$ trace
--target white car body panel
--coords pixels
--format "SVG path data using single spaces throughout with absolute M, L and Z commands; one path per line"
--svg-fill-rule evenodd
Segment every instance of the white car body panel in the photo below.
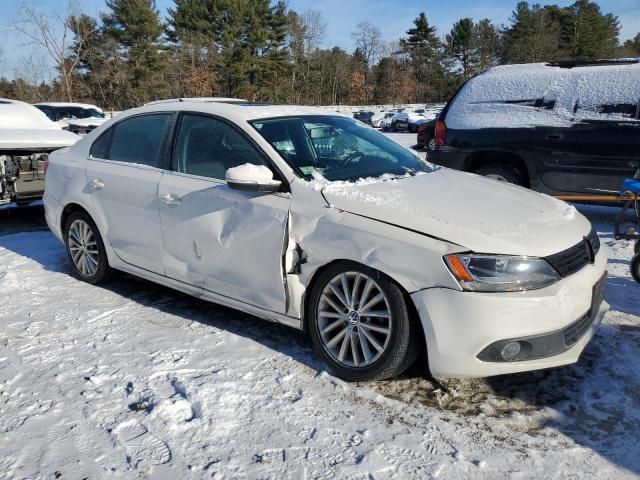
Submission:
M 589 222 L 572 208 L 549 197 L 472 175 L 444 169 L 398 180 L 373 182 L 343 189 L 320 188 L 300 178 L 248 121 L 254 119 L 306 114 L 332 116 L 318 109 L 293 107 L 232 106 L 220 103 L 178 102 L 153 105 L 126 112 L 91 132 L 70 149 L 52 155 L 46 181 L 45 209 L 48 226 L 62 239 L 62 217 L 66 206 L 79 205 L 91 215 L 103 236 L 110 266 L 223 305 L 298 328 L 304 328 L 304 301 L 316 271 L 338 260 L 352 260 L 387 274 L 408 293 L 416 306 L 427 341 L 430 368 L 441 376 L 484 376 L 560 365 L 575 361 L 593 333 L 588 334 L 562 355 L 519 363 L 480 362 L 474 355 L 494 339 L 559 330 L 579 318 L 589 306 L 592 285 L 603 275 L 607 260 L 603 247 L 594 264 L 543 289 L 526 292 L 493 294 L 464 292 L 442 261 L 444 255 L 472 250 L 476 252 L 538 256 L 554 254 L 580 242 L 590 229 Z M 210 113 L 231 120 L 265 152 L 289 184 L 290 193 L 249 193 L 230 189 L 224 182 L 151 168 L 87 158 L 91 143 L 113 123 L 142 112 L 163 112 L 176 110 Z M 179 205 L 168 205 L 159 199 L 165 198 L 180 200 Z M 91 181 L 100 180 L 105 186 L 96 192 Z M 594 325 L 600 321 L 607 306 L 603 304 Z
M 164 252 L 161 226 L 159 220 L 158 184 L 163 170 L 143 165 L 127 164 L 92 158 L 85 162 L 86 182 L 86 189 L 90 191 L 94 208 L 103 225 L 108 226 L 106 232 L 115 254 L 125 262 L 159 274 L 164 274 L 163 256 Z
M 280 313 L 286 313 L 286 300 L 282 259 L 285 233 L 291 199 L 289 194 L 275 194 L 271 195 L 233 190 L 223 181 L 171 172 L 165 172 L 159 184 L 160 216 L 164 241 L 164 263 L 166 276 L 211 291 Z

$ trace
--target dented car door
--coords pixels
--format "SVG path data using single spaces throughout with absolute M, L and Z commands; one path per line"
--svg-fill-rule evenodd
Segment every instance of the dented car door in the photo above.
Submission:
M 184 114 L 180 120 L 175 141 L 172 170 L 164 173 L 159 185 L 160 214 L 165 248 L 164 261 L 166 276 L 253 305 L 285 314 L 286 304 L 283 265 L 283 251 L 291 197 L 289 193 L 265 193 L 240 191 L 229 188 L 224 179 L 226 169 L 245 163 L 258 164 L 265 161 L 263 155 L 231 125 L 215 118 L 194 114 Z

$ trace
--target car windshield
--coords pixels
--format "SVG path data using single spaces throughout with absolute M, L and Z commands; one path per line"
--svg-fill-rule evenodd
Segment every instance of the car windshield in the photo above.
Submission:
M 382 134 L 361 123 L 345 117 L 315 116 L 302 116 L 257 120 L 252 122 L 253 126 L 301 176 L 309 180 L 318 174 L 331 181 L 354 181 L 361 178 L 376 177 L 386 174 L 401 175 L 432 171 L 432 166 L 421 158 Z
M 59 115 L 63 118 L 74 118 L 78 119 L 95 118 L 104 118 L 104 114 L 96 109 L 77 107 L 66 107 L 59 111 Z

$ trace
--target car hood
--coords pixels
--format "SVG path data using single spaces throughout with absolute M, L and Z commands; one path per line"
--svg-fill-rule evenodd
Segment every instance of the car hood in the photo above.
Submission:
M 93 118 L 77 119 L 68 119 L 60 120 L 59 124 L 64 126 L 69 125 L 69 126 L 88 127 L 96 127 L 101 125 L 107 121 L 107 118 Z
M 474 175 L 445 168 L 437 168 L 434 172 L 386 180 L 376 179 L 364 180 L 354 183 L 330 182 L 322 190 L 325 199 L 334 208 L 441 239 L 461 246 L 474 252 L 544 257 L 564 250 L 576 244 L 590 232 L 590 222 L 572 206 L 548 196 L 519 187 Z
M 23 150 L 54 149 L 71 146 L 80 138 L 76 135 L 70 132 L 59 129 L 0 129 L 0 150 Z

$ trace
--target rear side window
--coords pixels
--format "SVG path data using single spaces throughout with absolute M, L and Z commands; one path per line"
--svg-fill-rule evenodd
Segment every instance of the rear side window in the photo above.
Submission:
M 631 103 L 616 103 L 614 104 L 605 104 L 592 106 L 585 108 L 576 103 L 575 113 L 586 113 L 594 115 L 601 115 L 603 119 L 637 119 L 638 105 Z
M 111 135 L 113 132 L 113 128 L 111 128 L 101 135 L 92 145 L 90 151 L 90 156 L 101 159 L 107 159 L 108 157 Z
M 170 122 L 171 114 L 155 114 L 136 116 L 117 123 L 112 129 L 110 146 L 107 155 L 101 158 L 128 163 L 158 167 L 160 163 L 160 156 L 163 144 Z M 94 143 L 91 153 L 98 158 L 97 151 L 92 150 L 97 147 L 105 149 L 103 146 L 98 146 Z M 109 135 L 104 135 L 97 140 L 99 141 Z

